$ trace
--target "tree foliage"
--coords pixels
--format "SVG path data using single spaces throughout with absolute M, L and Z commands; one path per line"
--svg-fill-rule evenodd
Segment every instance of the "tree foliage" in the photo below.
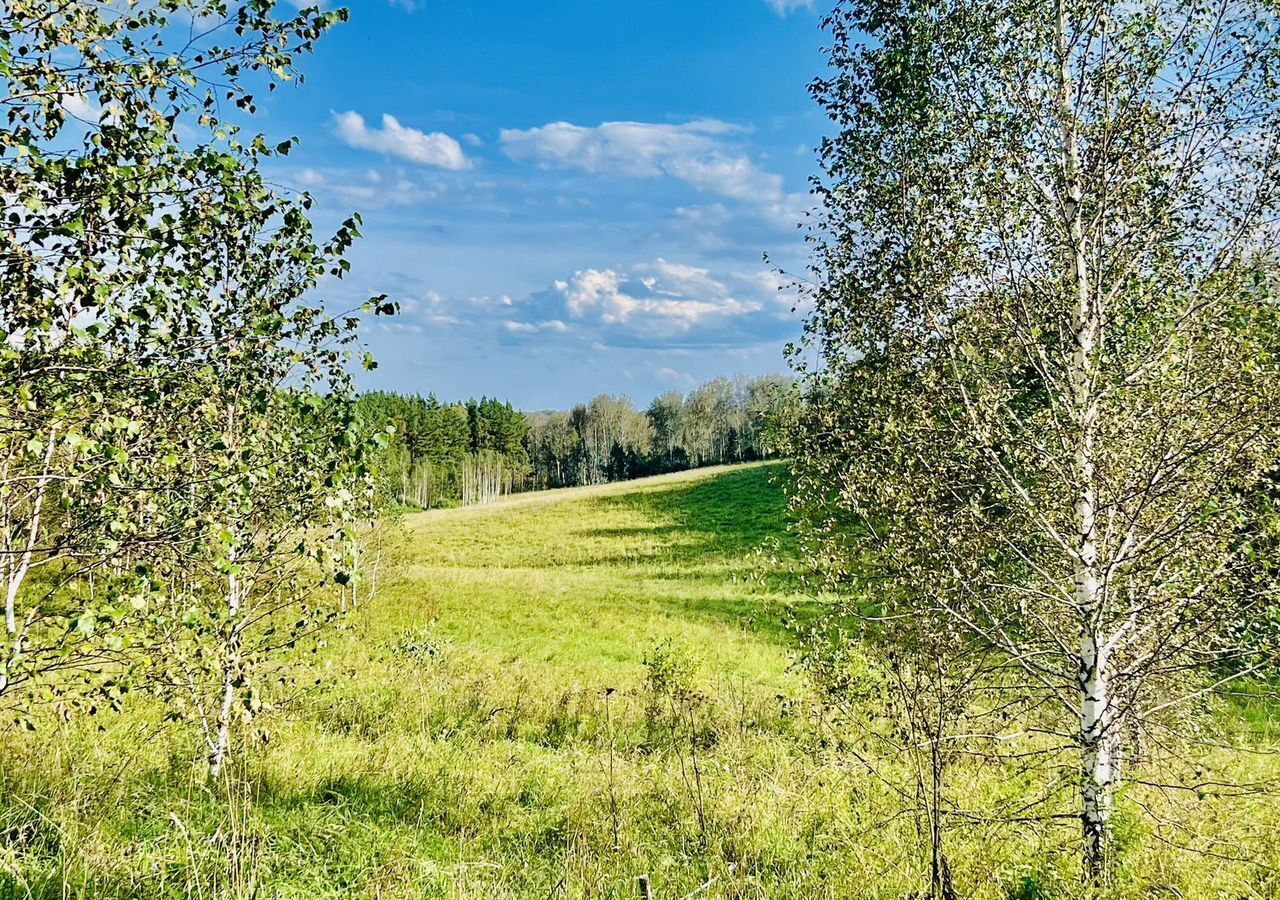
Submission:
M 778 455 L 781 425 L 795 397 L 790 379 L 773 375 L 750 379 L 716 379 L 693 390 L 687 398 L 676 390 L 656 398 L 646 410 L 638 410 L 626 396 L 600 395 L 567 411 L 519 412 L 509 403 L 487 398 L 456 404 L 443 404 L 432 394 L 425 398 L 385 392 L 366 392 L 358 400 L 362 416 L 375 431 L 391 426 L 393 436 L 383 456 L 383 486 L 394 499 L 423 507 L 478 502 L 516 491 L 605 483 L 700 466 L 763 459 Z
M 768 458 L 778 455 L 777 433 L 793 396 L 790 379 L 772 375 L 757 378 L 717 379 L 695 388 L 687 397 L 674 390 L 655 398 L 645 410 L 637 410 L 627 398 L 602 395 L 567 412 L 536 413 L 531 417 L 529 451 L 535 487 L 556 487 L 614 481 L 695 467 Z
M 345 252 L 358 234 L 358 218 L 349 219 L 330 239 L 317 239 L 308 217 L 311 198 L 282 195 L 264 179 L 260 166 L 294 147 L 242 129 L 257 105 L 253 93 L 300 79 L 297 62 L 346 12 L 304 8 L 280 17 L 274 3 L 182 0 L 140 4 L 15 0 L 0 8 L 0 204 L 0 332 L 0 568 L 6 580 L 6 643 L 0 665 L 0 701 L 30 725 L 40 698 L 72 703 L 84 697 L 66 678 L 75 671 L 115 697 L 132 684 L 163 689 L 181 682 L 200 695 L 195 672 L 158 652 L 161 645 L 201 644 L 200 665 L 215 673 L 222 710 L 205 719 L 221 732 L 214 772 L 227 752 L 232 708 L 250 694 L 252 662 L 246 632 L 271 628 L 274 616 L 313 590 L 303 582 L 343 569 L 352 521 L 368 509 L 363 435 L 347 406 L 356 317 L 333 315 L 308 298 L 321 279 L 346 273 Z
M 889 2 L 849 0 L 827 18 L 832 73 L 812 86 L 837 131 L 822 144 L 808 342 L 820 361 L 807 372 L 805 417 L 794 447 L 798 480 L 793 500 L 812 559 L 831 584 L 863 600 L 859 611 L 904 622 L 882 632 L 905 652 L 921 652 L 927 632 L 954 631 L 968 648 L 977 640 L 1021 672 L 1025 709 L 997 725 L 1041 734 L 1047 797 L 1073 787 L 1089 874 L 1106 874 L 1116 789 L 1141 763 L 1139 748 L 1162 747 L 1166 781 L 1194 754 L 1192 714 L 1216 689 L 1275 656 L 1275 582 L 1258 560 L 1259 540 L 1274 530 L 1264 490 L 1277 459 L 1278 387 L 1275 225 L 1280 168 L 1280 47 L 1275 8 L 1266 2 Z M 991 691 L 1004 688 L 1010 671 L 1002 665 L 983 675 Z M 1078 776 L 1064 783 L 1049 775 L 1071 755 Z

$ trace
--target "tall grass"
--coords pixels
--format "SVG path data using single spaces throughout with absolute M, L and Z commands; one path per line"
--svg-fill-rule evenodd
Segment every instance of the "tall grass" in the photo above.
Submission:
M 928 886 L 928 854 L 894 793 L 851 755 L 792 665 L 794 646 L 785 622 L 811 605 L 784 571 L 788 548 L 774 466 L 706 471 L 407 517 L 392 572 L 323 644 L 301 649 L 291 680 L 273 689 L 284 700 L 265 741 L 252 746 L 217 785 L 206 786 L 192 766 L 194 737 L 141 699 L 109 718 L 71 721 L 0 738 L 0 896 L 42 898 L 634 898 L 639 875 L 650 876 L 656 898 L 904 898 Z M 1113 897 L 1277 897 L 1280 809 L 1267 795 L 1205 800 L 1150 792 L 1126 799 L 1121 872 Z M 1039 827 L 978 822 L 951 831 L 951 865 L 963 897 L 1080 897 L 1072 823 Z M 978 765 L 960 769 L 953 788 L 979 809 L 984 797 L 1036 790 L 1001 771 Z M 1138 799 L 1159 815 L 1192 812 L 1214 855 L 1182 852 L 1183 832 L 1160 829 L 1133 804 Z M 1222 759 L 1238 775 L 1273 775 L 1274 760 L 1263 753 Z M 1247 721 L 1259 750 L 1271 746 L 1270 712 L 1249 701 Z M 784 566 L 760 578 L 758 547 L 768 542 Z

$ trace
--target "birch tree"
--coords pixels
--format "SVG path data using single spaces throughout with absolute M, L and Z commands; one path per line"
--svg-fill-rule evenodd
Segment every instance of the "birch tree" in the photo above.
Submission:
M 165 649 L 151 661 L 152 680 L 178 717 L 198 722 L 210 777 L 220 777 L 243 725 L 251 723 L 267 700 L 257 675 L 283 647 L 291 647 L 329 618 L 331 578 L 344 587 L 352 582 L 357 521 L 367 517 L 374 501 L 374 482 L 364 455 L 374 444 L 355 411 L 352 367 L 358 327 L 355 316 L 336 315 L 306 301 L 323 277 L 342 275 L 341 257 L 357 236 L 357 219 L 348 220 L 327 243 L 316 245 L 311 226 L 298 202 L 277 197 L 256 171 L 245 171 L 246 218 L 219 238 L 217 260 L 207 271 L 205 343 L 188 351 L 187 363 L 198 389 L 186 410 L 184 455 L 172 462 L 180 474 L 163 498 L 170 515 L 185 522 L 186 541 L 153 549 L 149 560 L 165 597 L 148 621 L 148 643 Z
M 257 106 L 250 87 L 268 91 L 301 78 L 295 63 L 347 12 L 216 0 L 121 5 L 107 1 L 15 0 L 0 7 L 0 372 L 0 571 L 6 587 L 5 651 L 0 663 L 0 703 L 26 703 L 41 675 L 116 662 L 155 671 L 154 644 L 126 654 L 133 639 L 152 639 L 145 618 L 159 617 L 201 580 L 201 562 L 224 553 L 221 596 L 239 626 L 224 635 L 236 645 L 256 592 L 236 568 L 289 540 L 311 552 L 308 530 L 333 523 L 336 514 L 323 504 L 347 487 L 334 471 L 340 461 L 359 462 L 342 401 L 350 391 L 346 368 L 355 321 L 302 301 L 322 276 L 346 272 L 343 253 L 357 234 L 351 219 L 328 242 L 317 241 L 307 217 L 311 198 L 282 196 L 261 176 L 260 165 L 293 149 L 293 138 L 277 142 L 243 129 Z M 320 445 L 314 423 L 287 409 L 316 400 L 307 390 L 326 390 L 335 434 Z M 260 542 L 267 490 L 278 494 L 270 541 Z M 293 452 L 285 491 L 280 452 Z M 68 680 L 54 678 L 49 690 L 65 694 Z
M 1125 750 L 1144 735 L 1167 748 L 1186 735 L 1189 715 L 1206 695 L 1274 660 L 1275 636 L 1268 622 L 1276 587 L 1255 560 L 1267 510 L 1249 501 L 1276 465 L 1280 399 L 1275 286 L 1277 190 L 1280 186 L 1280 42 L 1274 5 L 1258 0 L 907 3 L 848 0 L 827 18 L 832 72 L 811 88 L 836 130 L 822 145 L 807 346 L 817 353 L 805 386 L 810 403 L 796 448 L 796 506 L 806 546 L 831 581 L 875 604 L 879 614 L 913 611 L 937 614 L 1014 662 L 1026 676 L 1029 707 L 1076 758 L 1075 790 L 1086 872 L 1095 881 L 1107 876 L 1116 788 L 1132 774 Z

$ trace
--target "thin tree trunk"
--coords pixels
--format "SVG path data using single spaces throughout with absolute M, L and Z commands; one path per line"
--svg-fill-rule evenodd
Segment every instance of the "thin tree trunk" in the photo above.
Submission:
M 353 610 L 358 610 L 358 582 L 360 575 L 360 548 L 359 537 L 355 542 L 353 553 L 353 570 L 351 584 L 351 604 Z
M 1062 159 L 1065 193 L 1063 209 L 1067 233 L 1065 273 L 1073 294 L 1075 321 L 1075 342 L 1069 366 L 1073 405 L 1076 447 L 1074 457 L 1075 495 L 1073 504 L 1076 544 L 1073 562 L 1075 606 L 1079 616 L 1080 650 L 1078 671 L 1080 720 L 1082 821 L 1085 877 L 1101 882 L 1106 876 L 1115 781 L 1112 763 L 1112 708 L 1109 651 L 1101 635 L 1103 591 L 1100 577 L 1095 477 L 1095 437 L 1098 417 L 1094 365 L 1101 328 L 1100 312 L 1093 298 L 1082 223 L 1082 192 L 1078 138 L 1071 98 L 1071 79 L 1065 0 L 1058 0 L 1059 108 L 1063 138 Z
M 21 587 L 30 568 L 33 555 L 38 539 L 43 503 L 48 484 L 52 476 L 51 462 L 56 440 L 56 429 L 50 432 L 40 475 L 36 482 L 31 514 L 27 522 L 27 533 L 26 544 L 20 557 L 16 563 L 10 563 L 7 568 L 5 615 L 6 634 L 12 639 L 16 639 L 17 633 L 16 599 Z
M 1081 717 L 1083 829 L 1085 866 L 1086 875 L 1095 880 L 1104 880 L 1107 869 L 1116 771 L 1114 765 L 1112 727 L 1112 701 L 1109 688 L 1107 652 L 1098 645 L 1097 640 L 1086 632 L 1082 640 L 1081 675 Z
M 237 692 L 241 684 L 242 657 L 240 612 L 242 587 L 236 575 L 228 576 L 228 608 L 230 627 L 227 637 L 223 664 L 222 697 L 217 716 L 215 740 L 209 758 L 209 774 L 212 779 L 218 779 L 229 751 L 231 725 Z

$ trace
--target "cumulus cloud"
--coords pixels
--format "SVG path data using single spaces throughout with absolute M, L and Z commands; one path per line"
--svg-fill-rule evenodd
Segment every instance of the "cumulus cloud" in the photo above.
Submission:
M 565 278 L 554 281 L 551 287 L 514 304 L 501 327 L 509 338 L 528 338 L 536 334 L 572 334 L 609 345 L 656 346 L 718 346 L 775 340 L 793 333 L 798 323 L 786 304 L 779 301 L 777 279 L 763 273 L 713 275 L 710 269 L 661 259 L 628 266 L 582 269 Z
M 707 269 L 672 263 L 659 259 L 653 263 L 635 267 L 629 274 L 607 269 L 587 269 L 577 272 L 559 288 L 570 316 L 575 319 L 594 318 L 606 325 L 645 325 L 664 326 L 677 331 L 685 331 L 708 319 L 754 312 L 760 309 L 759 301 L 743 301 L 732 295 L 726 285 L 711 277 Z
M 383 114 L 380 129 L 369 127 L 362 116 L 353 111 L 334 114 L 335 129 L 339 138 L 350 147 L 384 153 L 418 165 L 434 167 L 455 171 L 472 168 L 472 163 L 455 139 L 442 132 L 427 132 L 404 126 L 391 114 Z
M 699 120 L 682 124 L 662 124 L 635 122 L 608 122 L 592 127 L 557 122 L 526 130 L 505 129 L 499 135 L 504 152 L 513 160 L 533 162 L 548 167 L 569 168 L 597 174 L 610 174 L 634 177 L 671 177 L 702 191 L 724 197 L 767 205 L 785 202 L 782 177 L 761 169 L 748 156 L 732 144 L 730 137 L 742 130 L 719 120 Z
M 562 320 L 548 320 L 535 323 L 515 320 L 505 320 L 501 325 L 507 332 L 519 334 L 532 334 L 540 332 L 549 332 L 559 334 L 567 333 L 570 327 Z
M 76 120 L 85 125 L 92 126 L 114 124 L 120 124 L 121 109 L 118 103 L 108 103 L 105 107 L 97 105 L 88 95 L 81 93 L 66 93 L 61 96 L 59 104 L 68 118 Z M 185 137 L 183 124 L 179 122 L 174 129 L 179 138 Z
M 322 9 L 328 9 L 333 5 L 331 0 L 287 0 L 293 7 L 300 9 L 316 5 Z M 409 12 L 414 12 L 423 7 L 421 0 L 387 0 L 390 6 L 399 8 Z
M 297 175 L 296 179 L 299 184 L 305 187 L 319 187 L 327 184 L 327 180 L 323 174 L 311 167 L 303 168 Z
M 789 313 L 795 311 L 807 311 L 808 307 L 797 291 L 794 279 L 775 270 L 762 270 L 747 274 L 735 274 L 732 279 L 744 288 L 761 297 L 775 310 Z

